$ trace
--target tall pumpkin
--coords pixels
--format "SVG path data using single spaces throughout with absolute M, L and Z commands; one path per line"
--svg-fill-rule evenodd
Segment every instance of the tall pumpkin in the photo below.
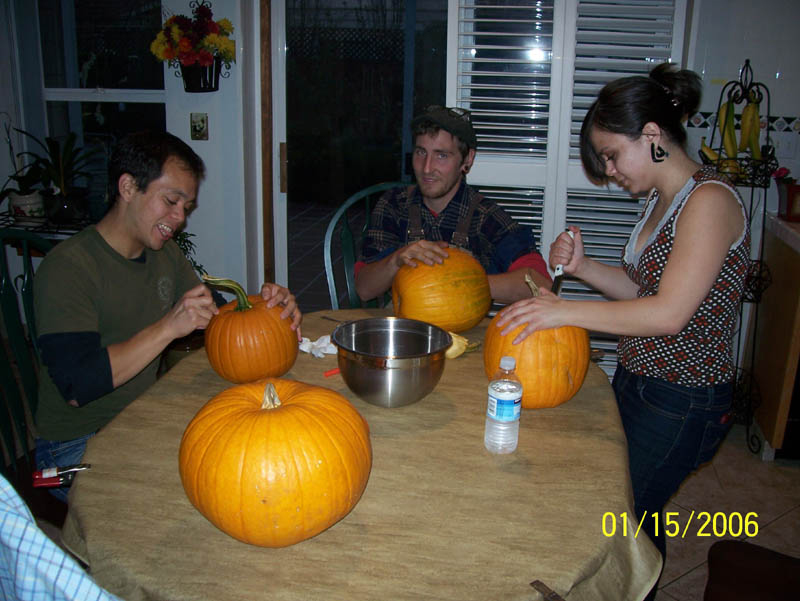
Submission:
M 280 318 L 283 309 L 280 305 L 270 308 L 260 295 L 247 295 L 239 284 L 231 280 L 203 276 L 204 281 L 213 285 L 231 289 L 236 295 L 236 299 L 219 308 L 219 313 L 212 318 L 205 331 L 205 348 L 210 364 L 220 376 L 234 383 L 250 382 L 267 377 L 278 377 L 283 375 L 294 365 L 299 349 L 296 332 L 291 329 L 289 320 Z
M 347 515 L 359 500 L 366 486 L 372 463 L 372 452 L 367 423 L 349 401 L 333 390 L 286 379 L 268 379 L 232 387 L 215 396 L 199 411 L 186 428 L 180 445 L 179 466 L 182 484 L 190 501 L 200 513 L 221 530 L 240 541 L 264 547 L 284 547 L 315 536 Z
M 556 406 L 572 398 L 581 387 L 588 369 L 590 349 L 588 332 L 584 328 L 569 326 L 536 331 L 519 344 L 513 346 L 512 342 L 525 326 L 521 325 L 506 335 L 501 334 L 502 328 L 496 326 L 499 314 L 490 321 L 484 340 L 484 370 L 489 379 L 498 369 L 501 357 L 512 356 L 516 361 L 516 372 L 523 386 L 522 408 L 543 408 Z
M 420 263 L 415 267 L 404 265 L 395 276 L 392 286 L 392 294 L 395 316 L 428 322 L 452 332 L 461 332 L 476 326 L 486 314 L 491 304 L 491 297 L 487 275 L 481 264 L 468 253 L 456 247 L 449 247 L 447 251 L 449 255 L 441 264 L 428 265 Z

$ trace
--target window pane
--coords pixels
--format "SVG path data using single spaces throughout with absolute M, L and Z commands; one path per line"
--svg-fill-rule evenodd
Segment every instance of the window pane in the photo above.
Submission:
M 75 0 L 71 2 L 59 0 L 38 0 L 45 87 L 145 89 L 164 89 L 163 66 L 149 51 L 149 45 L 162 25 L 160 1 L 146 0 Z
M 116 141 L 128 133 L 145 129 L 166 130 L 165 106 L 159 103 L 149 104 L 141 103 L 47 102 L 47 110 L 50 136 L 62 142 L 72 130 L 78 135 L 78 144 L 88 149 L 100 149 L 85 170 L 91 175 L 73 183 L 77 186 L 87 188 L 87 211 L 90 219 L 94 222 L 104 214 L 107 182 L 107 162 Z

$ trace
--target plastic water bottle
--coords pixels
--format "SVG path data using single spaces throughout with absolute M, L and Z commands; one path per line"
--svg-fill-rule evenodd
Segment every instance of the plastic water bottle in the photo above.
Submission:
M 515 373 L 515 361 L 513 357 L 505 356 L 501 358 L 499 370 L 493 377 L 488 387 L 488 402 L 485 429 L 484 442 L 486 449 L 495 454 L 506 454 L 511 453 L 517 448 L 521 407 L 522 385 Z

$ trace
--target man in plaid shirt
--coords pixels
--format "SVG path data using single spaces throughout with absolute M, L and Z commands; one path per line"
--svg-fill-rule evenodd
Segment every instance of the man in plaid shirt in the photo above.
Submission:
M 492 297 L 496 302 L 509 303 L 531 296 L 524 278 L 528 273 L 537 285 L 549 288 L 551 282 L 544 260 L 538 252 L 535 236 L 531 228 L 515 221 L 495 202 L 484 197 L 466 183 L 465 178 L 474 161 L 477 143 L 469 112 L 465 109 L 432 106 L 410 122 L 414 139 L 413 164 L 417 185 L 388 191 L 375 206 L 359 260 L 355 266 L 356 290 L 364 301 L 380 296 L 391 287 L 394 276 L 403 265 L 442 263 L 451 244 L 466 248 L 480 261 L 487 273 Z

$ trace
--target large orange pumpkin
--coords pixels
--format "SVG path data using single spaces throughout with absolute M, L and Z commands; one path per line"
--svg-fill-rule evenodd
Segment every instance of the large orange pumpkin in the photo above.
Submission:
M 372 462 L 372 455 L 368 424 L 349 401 L 335 391 L 286 379 L 268 379 L 229 388 L 211 399 L 196 415 L 185 430 L 180 446 L 179 463 L 182 484 L 191 503 L 215 526 L 240 541 L 266 547 L 288 546 L 316 535 L 346 516 L 359 500 L 367 484 Z
M 236 299 L 219 308 L 219 313 L 212 318 L 205 331 L 205 348 L 210 364 L 220 376 L 234 383 L 251 382 L 262 378 L 283 376 L 292 366 L 297 358 L 299 345 L 296 332 L 291 329 L 291 320 L 281 318 L 283 306 L 268 308 L 265 300 L 259 295 L 247 295 L 237 283 L 229 280 L 204 276 L 205 281 L 214 285 L 231 289 L 237 295 Z
M 461 332 L 476 326 L 486 314 L 491 304 L 491 296 L 487 275 L 481 264 L 468 253 L 455 247 L 449 247 L 447 251 L 449 255 L 442 264 L 427 265 L 420 263 L 415 267 L 404 265 L 395 276 L 392 286 L 392 294 L 395 316 L 428 322 L 452 332 Z
M 572 398 L 581 387 L 588 369 L 590 349 L 588 332 L 583 328 L 571 326 L 536 331 L 519 344 L 513 346 L 512 342 L 523 328 L 524 324 L 505 335 L 501 334 L 503 328 L 496 327 L 499 314 L 490 321 L 484 341 L 484 370 L 489 379 L 498 370 L 501 357 L 510 356 L 516 359 L 516 372 L 523 386 L 522 408 L 537 408 L 554 407 Z

